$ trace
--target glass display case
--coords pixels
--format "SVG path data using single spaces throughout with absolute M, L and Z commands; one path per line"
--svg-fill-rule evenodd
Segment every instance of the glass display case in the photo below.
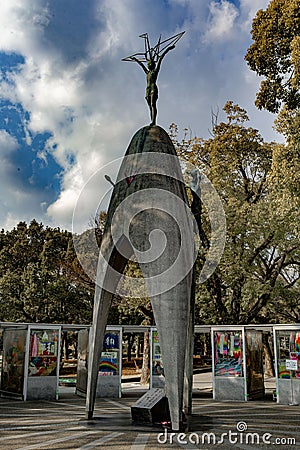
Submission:
M 235 401 L 245 401 L 247 398 L 247 392 L 244 355 L 245 355 L 245 333 L 243 327 L 230 326 L 230 327 L 221 326 L 212 328 L 212 347 L 213 351 L 212 360 L 213 399 L 220 401 L 232 400 Z
M 215 331 L 214 334 L 215 358 L 214 372 L 215 376 L 230 377 L 243 377 L 243 348 L 242 335 L 241 331 Z
M 108 326 L 105 333 L 103 343 L 103 350 L 100 357 L 96 393 L 96 397 L 121 397 L 121 393 L 122 357 L 120 348 L 122 341 L 122 327 Z M 78 360 L 77 371 L 76 394 L 85 396 L 87 391 L 88 367 L 88 360 L 90 344 L 89 343 L 90 336 L 89 329 L 79 331 L 78 336 Z
M 276 335 L 277 345 L 277 353 L 278 357 L 277 362 L 278 378 L 283 379 L 290 379 L 291 377 L 295 378 L 300 379 L 300 330 L 278 330 Z M 297 370 L 291 370 L 287 369 L 286 364 L 286 360 L 293 360 L 297 361 L 296 367 L 297 365 Z
M 114 376 L 119 374 L 119 332 L 109 332 L 104 335 L 103 349 L 100 360 L 99 369 L 99 376 Z
M 263 333 L 260 331 L 247 329 L 245 333 L 246 343 L 246 370 L 247 392 L 247 396 L 249 400 L 263 398 L 265 394 L 264 381 L 263 353 Z
M 76 388 L 76 394 L 84 396 L 86 395 L 87 386 L 88 370 L 88 359 L 89 337 L 89 328 L 78 331 L 78 346 L 77 348 L 78 352 L 77 365 Z
M 122 371 L 121 364 L 122 359 L 121 355 L 122 331 L 122 327 L 107 327 L 103 342 L 103 349 L 99 363 L 98 380 L 96 394 L 97 397 L 121 397 L 121 375 Z
M 274 343 L 275 351 L 276 373 L 276 386 L 277 402 L 281 404 L 287 404 L 294 405 L 300 403 L 300 325 L 283 326 L 283 325 L 274 327 Z
M 60 350 L 61 327 L 58 325 L 30 325 L 28 328 L 28 334 L 26 346 L 25 376 L 24 395 L 24 399 L 33 400 L 45 399 L 50 400 L 58 399 Z
M 18 396 L 23 396 L 24 377 L 25 357 L 25 352 L 27 333 L 27 328 L 22 329 L 18 328 L 13 328 L 9 329 L 5 329 L 2 336 L 3 342 L 3 348 L 1 378 L 1 392 L 5 394 L 14 394 Z
M 28 371 L 28 376 L 32 377 L 43 376 L 56 376 L 58 360 L 58 353 L 59 331 L 58 329 L 46 330 L 30 329 L 30 336 L 29 360 Z

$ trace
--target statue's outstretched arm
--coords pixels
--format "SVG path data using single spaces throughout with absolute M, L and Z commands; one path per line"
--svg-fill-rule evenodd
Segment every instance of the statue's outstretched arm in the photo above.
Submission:
M 174 49 L 175 47 L 175 45 L 172 45 L 168 47 L 160 56 L 157 63 L 156 70 L 158 72 L 159 72 L 161 64 L 162 61 L 165 56 L 169 51 Z
M 131 59 L 139 64 L 142 68 L 146 74 L 148 74 L 148 70 L 142 62 L 135 57 L 133 56 L 132 55 Z

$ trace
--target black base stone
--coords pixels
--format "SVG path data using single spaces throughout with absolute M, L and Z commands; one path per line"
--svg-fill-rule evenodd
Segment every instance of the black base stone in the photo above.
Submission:
M 170 416 L 168 400 L 164 393 L 164 389 L 156 388 L 152 389 L 141 397 L 131 408 L 131 412 L 132 420 L 135 424 L 147 424 L 151 425 L 155 424 L 159 424 L 163 422 L 170 422 Z

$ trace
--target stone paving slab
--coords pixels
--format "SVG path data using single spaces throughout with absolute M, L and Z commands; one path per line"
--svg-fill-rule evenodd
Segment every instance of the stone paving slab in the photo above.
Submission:
M 138 396 L 132 396 L 119 399 L 97 399 L 94 418 L 90 421 L 85 420 L 85 399 L 71 394 L 65 394 L 57 401 L 33 401 L 23 402 L 19 400 L 0 398 L 0 450 L 58 450 L 62 449 L 77 450 L 103 449 L 108 450 L 148 450 L 168 448 L 205 449 L 270 449 L 275 447 L 281 449 L 300 449 L 300 406 L 279 405 L 271 401 L 239 402 L 216 402 L 209 398 L 197 397 L 193 399 L 193 414 L 190 420 L 190 431 L 184 434 L 171 434 L 171 432 L 158 427 L 132 425 L 130 406 L 137 400 Z

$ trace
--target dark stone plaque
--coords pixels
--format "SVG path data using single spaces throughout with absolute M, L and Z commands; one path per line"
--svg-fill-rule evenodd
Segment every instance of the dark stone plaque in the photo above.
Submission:
M 131 408 L 131 413 L 133 422 L 137 424 L 151 424 L 158 423 L 166 421 L 170 421 L 170 416 L 169 409 L 168 400 L 164 393 L 164 389 L 156 388 L 152 389 L 142 396 Z

